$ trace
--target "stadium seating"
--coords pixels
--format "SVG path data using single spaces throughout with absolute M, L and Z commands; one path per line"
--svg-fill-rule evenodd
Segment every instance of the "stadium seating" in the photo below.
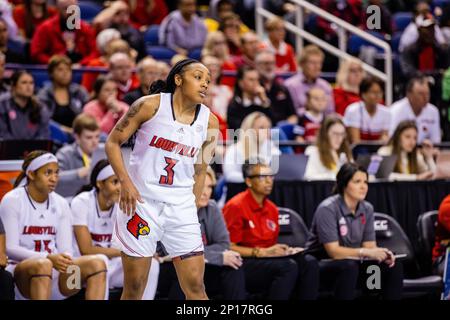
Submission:
M 392 18 L 394 30 L 394 32 L 400 32 L 404 31 L 413 18 L 413 14 L 410 12 L 399 12 L 395 14 L 394 14 Z
M 309 231 L 305 223 L 301 217 L 300 214 L 291 209 L 279 207 L 279 222 L 280 230 L 278 238 L 278 242 L 281 243 L 286 244 L 292 247 L 305 247 L 308 237 Z
M 421 265 L 422 270 L 427 272 L 431 272 L 432 250 L 434 245 L 435 237 L 435 231 L 437 223 L 438 211 L 430 211 L 423 214 L 418 217 L 417 226 L 418 231 L 419 251 L 418 257 Z
M 159 30 L 159 25 L 153 25 L 149 26 L 144 35 L 144 40 L 146 45 L 154 46 L 158 46 L 159 44 L 159 34 L 158 36 Z
M 79 5 L 81 13 L 81 19 L 88 22 L 92 22 L 96 15 L 97 15 L 104 9 L 98 3 L 87 1 L 79 1 L 78 5 Z
M 151 56 L 155 59 L 158 60 L 162 60 L 166 62 L 170 62 L 170 60 L 176 53 L 176 52 L 170 49 L 163 46 L 147 46 L 147 54 Z
M 396 220 L 391 216 L 381 213 L 375 213 L 375 227 L 377 246 L 388 248 L 396 254 L 406 254 L 406 257 L 399 260 L 403 263 L 405 270 L 404 289 L 405 295 L 422 295 L 424 294 L 439 295 L 443 287 L 442 278 L 439 276 L 428 275 L 428 276 L 409 278 L 413 274 L 417 275 L 417 264 L 415 258 L 415 253 L 410 241 L 402 228 Z
M 351 35 L 349 38 L 348 43 L 348 50 L 347 50 L 350 54 L 357 55 L 358 55 L 361 49 L 361 47 L 366 46 L 370 46 L 376 48 L 377 51 L 382 53 L 383 49 L 370 43 L 359 36 L 355 35 Z M 381 33 L 375 32 L 371 32 L 369 33 L 381 40 L 385 40 L 383 35 Z

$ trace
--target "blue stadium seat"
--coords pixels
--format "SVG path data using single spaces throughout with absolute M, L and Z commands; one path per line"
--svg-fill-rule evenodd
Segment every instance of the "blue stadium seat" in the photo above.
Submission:
M 199 49 L 194 49 L 189 52 L 188 57 L 192 59 L 200 60 L 201 56 L 201 54 L 202 48 L 197 48 Z
M 294 140 L 295 138 L 293 131 L 294 127 L 294 125 L 285 121 L 281 121 L 277 123 L 276 128 L 280 129 L 280 130 L 286 138 L 288 140 Z
M 436 7 L 444 8 L 446 6 L 450 4 L 450 0 L 433 0 L 433 6 Z
M 402 34 L 402 32 L 397 32 L 392 36 L 391 45 L 392 50 L 394 53 L 398 53 L 399 51 L 399 47 L 400 41 Z
M 95 17 L 97 15 L 103 10 L 102 6 L 94 2 L 86 1 L 79 1 L 78 4 L 80 8 L 81 19 L 88 22 L 91 22 Z
M 169 62 L 172 57 L 176 54 L 176 52 L 170 49 L 163 46 L 147 46 L 147 54 L 153 57 L 154 59 L 159 60 L 163 60 L 167 62 Z
M 395 14 L 394 14 L 392 18 L 394 30 L 395 31 L 397 32 L 404 31 L 413 18 L 413 14 L 410 12 L 399 12 Z
M 30 70 L 30 74 L 31 73 L 33 77 L 36 90 L 40 89 L 41 88 L 48 82 L 50 82 L 50 79 L 47 70 Z
M 12 52 L 24 54 L 25 52 L 25 45 L 26 45 L 24 41 L 8 39 L 7 44 L 8 50 L 10 50 Z
M 360 50 L 362 46 L 371 46 L 376 48 L 378 52 L 384 52 L 382 51 L 384 50 L 379 47 L 374 45 L 360 37 L 356 35 L 352 35 L 349 37 L 348 44 L 348 52 L 354 55 L 358 55 Z M 368 32 L 381 40 L 385 40 L 383 35 L 377 32 Z
M 149 26 L 144 35 L 144 40 L 146 45 L 154 46 L 158 46 L 159 44 L 159 25 L 152 25 L 150 26 Z
M 61 129 L 59 124 L 51 120 L 50 120 L 49 124 L 50 136 L 52 141 L 58 144 L 63 144 L 67 143 L 71 140 L 70 139 L 67 133 L 66 133 Z

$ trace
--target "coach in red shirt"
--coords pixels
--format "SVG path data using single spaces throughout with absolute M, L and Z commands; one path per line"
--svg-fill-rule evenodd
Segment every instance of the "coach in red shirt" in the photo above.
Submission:
M 274 176 L 270 167 L 257 159 L 250 159 L 243 166 L 243 173 L 248 189 L 229 200 L 223 209 L 225 219 L 230 236 L 231 244 L 230 249 L 240 253 L 244 260 L 243 266 L 246 279 L 247 291 L 251 293 L 267 293 L 267 299 L 288 300 L 294 292 L 295 297 L 304 300 L 316 299 L 319 285 L 319 272 L 317 260 L 310 255 L 301 255 L 289 256 L 293 249 L 286 245 L 277 243 L 279 229 L 278 218 L 279 212 L 275 204 L 266 197 L 272 192 Z
M 30 49 L 31 55 L 35 62 L 43 64 L 47 64 L 50 58 L 56 54 L 65 55 L 69 57 L 74 64 L 79 63 L 84 64 L 99 54 L 96 49 L 95 34 L 90 25 L 83 21 L 80 21 L 79 29 L 78 27 L 71 28 L 76 19 L 72 17 L 67 11 L 70 6 L 77 5 L 77 0 L 58 0 L 57 5 L 59 13 L 43 22 L 36 30 L 33 36 Z

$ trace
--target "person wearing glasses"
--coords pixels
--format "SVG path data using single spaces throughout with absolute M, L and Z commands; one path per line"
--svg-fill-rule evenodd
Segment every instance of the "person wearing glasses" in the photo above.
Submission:
M 271 167 L 259 158 L 251 158 L 245 162 L 242 168 L 247 190 L 230 199 L 223 209 L 224 216 L 230 236 L 231 244 L 230 249 L 239 253 L 244 259 L 243 267 L 246 281 L 246 289 L 249 294 L 259 294 L 263 293 L 264 297 L 270 300 L 286 300 L 292 298 L 304 300 L 312 300 L 317 298 L 319 283 L 319 272 L 317 260 L 313 256 L 298 254 L 302 248 L 293 248 L 277 242 L 279 231 L 278 217 L 279 213 L 277 206 L 267 198 L 272 191 L 274 176 Z
M 304 178 L 306 180 L 335 180 L 336 174 L 342 165 L 347 162 L 352 161 L 352 157 L 346 133 L 346 129 L 343 122 L 339 116 L 327 116 L 324 120 L 318 134 L 315 145 L 309 146 L 306 148 L 305 153 L 309 158 L 306 166 Z
M 367 77 L 360 83 L 360 93 L 361 101 L 356 102 L 348 106 L 344 115 L 344 121 L 349 133 L 351 142 L 355 144 L 368 141 L 384 143 L 390 138 L 388 134 L 390 127 L 391 116 L 388 108 L 381 104 L 383 97 L 383 83 L 379 78 L 373 77 Z

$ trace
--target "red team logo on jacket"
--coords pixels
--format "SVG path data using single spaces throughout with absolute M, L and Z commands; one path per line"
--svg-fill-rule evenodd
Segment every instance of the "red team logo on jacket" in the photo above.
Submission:
M 149 234 L 150 230 L 150 229 L 147 222 L 140 217 L 136 212 L 128 222 L 127 225 L 127 230 L 137 239 L 139 239 L 139 236 L 144 236 Z

